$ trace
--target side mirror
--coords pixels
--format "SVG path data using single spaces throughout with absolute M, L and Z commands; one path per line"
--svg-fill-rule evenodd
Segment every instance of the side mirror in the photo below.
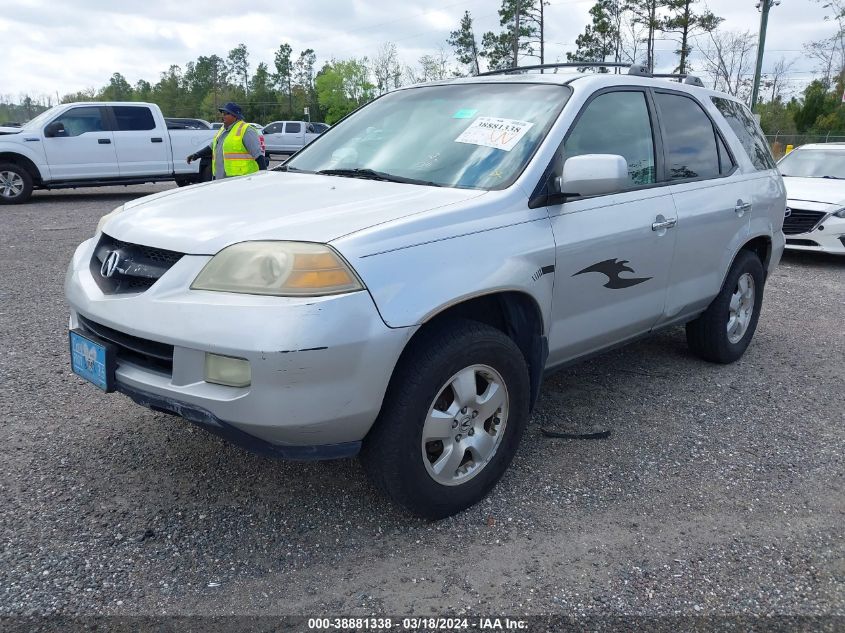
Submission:
M 45 128 L 44 133 L 46 137 L 54 137 L 65 133 L 65 129 L 63 123 L 59 121 L 55 121 L 48 124 Z
M 568 158 L 563 165 L 563 176 L 557 179 L 557 184 L 560 192 L 566 195 L 575 195 L 583 197 L 613 193 L 621 191 L 629 187 L 631 183 L 628 172 L 627 162 L 622 156 L 607 154 L 588 154 Z

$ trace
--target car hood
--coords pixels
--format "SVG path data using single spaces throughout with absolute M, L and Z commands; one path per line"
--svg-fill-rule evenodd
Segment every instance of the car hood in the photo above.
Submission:
M 483 195 L 485 191 L 435 187 L 350 178 L 271 171 L 246 177 L 232 178 L 164 192 L 126 203 L 123 212 L 108 220 L 103 231 L 119 240 L 191 254 L 214 254 L 227 246 L 238 242 L 258 239 L 327 242 L 369 227 L 411 215 L 462 202 Z
M 4 135 L 17 134 L 21 133 L 23 130 L 22 128 L 14 127 L 4 127 L 0 126 L 0 135 Z
M 845 204 L 845 180 L 817 178 L 789 177 L 783 178 L 789 200 L 816 202 L 826 204 Z

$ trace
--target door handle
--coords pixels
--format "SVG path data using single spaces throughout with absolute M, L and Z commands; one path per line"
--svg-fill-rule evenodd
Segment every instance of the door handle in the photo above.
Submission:
M 745 203 L 741 200 L 738 200 L 734 210 L 740 218 L 747 212 L 750 212 L 752 209 L 752 203 Z
M 677 222 L 677 218 L 663 219 L 662 220 L 662 216 L 658 216 L 657 220 L 652 225 L 652 231 L 659 231 L 674 227 Z
M 110 144 L 111 142 L 111 140 L 106 138 L 102 138 L 98 139 L 98 141 L 99 144 Z
M 163 139 L 159 137 L 155 137 L 151 138 L 151 140 L 152 143 L 162 143 L 163 141 Z

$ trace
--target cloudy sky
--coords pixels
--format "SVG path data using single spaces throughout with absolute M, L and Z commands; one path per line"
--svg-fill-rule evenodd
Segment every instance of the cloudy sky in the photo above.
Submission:
M 216 0 L 144 0 L 95 1 L 91 0 L 18 0 L 0 14 L 0 35 L 4 59 L 0 67 L 0 99 L 11 96 L 16 101 L 22 94 L 59 96 L 91 87 L 100 89 L 114 72 L 122 73 L 132 85 L 141 78 L 156 83 L 160 73 L 173 64 L 184 65 L 202 55 L 218 54 L 222 57 L 241 42 L 247 44 L 252 70 L 262 60 L 272 67 L 273 53 L 283 41 L 291 44 L 295 56 L 304 48 L 313 48 L 318 56 L 318 66 L 331 58 L 372 56 L 384 42 L 394 42 L 404 63 L 413 64 L 422 56 L 444 46 L 450 30 L 456 29 L 465 9 L 474 17 L 476 34 L 499 29 L 497 12 L 499 0 L 285 0 L 251 0 L 241 3 Z M 834 31 L 832 25 L 824 20 L 825 11 L 816 0 L 785 0 L 771 11 L 764 71 L 782 57 L 796 60 L 789 75 L 790 84 L 799 88 L 812 74 L 815 62 L 802 56 L 802 43 L 823 39 Z M 588 22 L 588 11 L 594 0 L 552 0 L 546 10 L 547 61 L 565 61 L 566 52 L 574 50 L 574 40 Z M 714 13 L 726 19 L 722 28 L 758 30 L 760 23 L 754 0 L 704 0 Z M 658 66 L 673 66 L 675 44 L 670 41 L 657 41 Z

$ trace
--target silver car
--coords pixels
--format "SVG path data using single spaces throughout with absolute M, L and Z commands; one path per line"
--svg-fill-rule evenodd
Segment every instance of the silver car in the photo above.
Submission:
M 408 510 L 428 518 L 446 517 L 477 502 L 497 483 L 516 451 L 545 375 L 557 367 L 662 328 L 685 324 L 690 348 L 705 360 L 727 364 L 742 356 L 757 328 L 765 281 L 783 254 L 784 185 L 759 129 L 746 107 L 731 97 L 689 84 L 656 79 L 636 74 L 504 74 L 426 84 L 389 92 L 348 117 L 276 170 L 168 191 L 127 203 L 102 219 L 94 236 L 76 249 L 66 279 L 73 370 L 105 391 L 120 391 L 140 404 L 183 417 L 252 450 L 297 460 L 359 456 L 375 485 Z

